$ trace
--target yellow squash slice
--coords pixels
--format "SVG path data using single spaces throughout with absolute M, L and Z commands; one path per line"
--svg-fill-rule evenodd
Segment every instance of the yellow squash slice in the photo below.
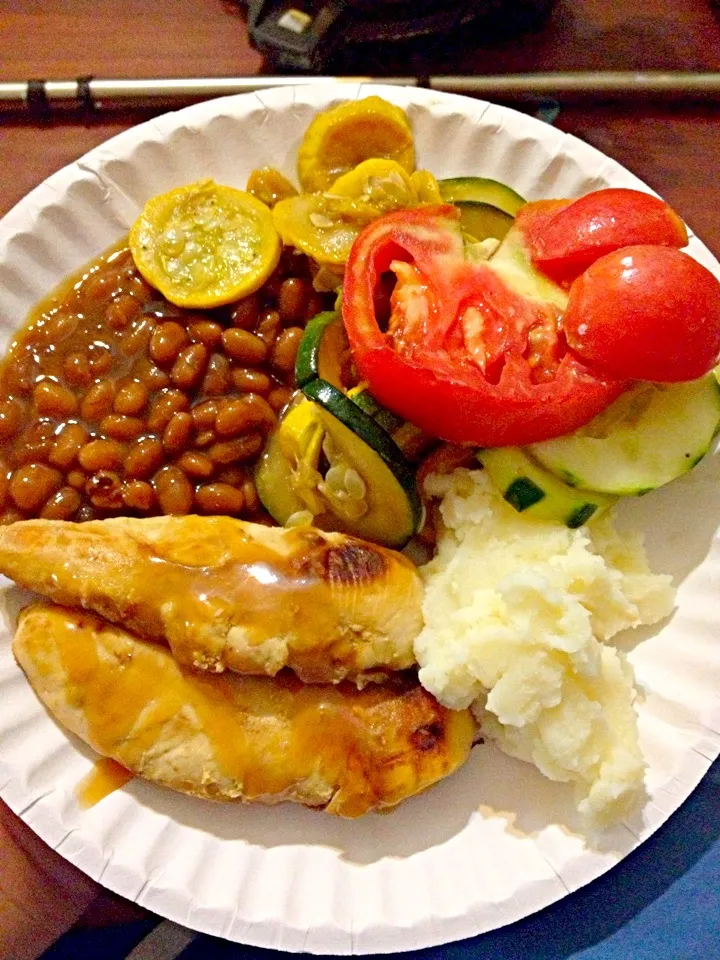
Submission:
M 363 228 L 378 217 L 394 210 L 414 207 L 427 202 L 441 202 L 437 181 L 428 171 L 417 171 L 410 176 L 404 167 L 394 160 L 369 158 L 334 181 L 326 192 L 307 193 L 281 200 L 274 205 L 273 214 L 275 226 L 285 244 L 300 250 L 319 263 L 341 265 L 346 262 L 354 241 Z
M 343 103 L 319 114 L 308 127 L 298 153 L 298 175 L 303 189 L 308 192 L 324 191 L 339 177 L 369 158 L 383 158 L 395 160 L 409 173 L 414 169 L 415 158 L 412 130 L 404 110 L 376 96 L 372 96 L 362 100 Z
M 278 263 L 282 247 L 269 208 L 250 194 L 209 180 L 203 180 L 170 191 L 150 199 L 132 228 L 129 239 L 132 255 L 139 272 L 173 304 L 191 308 L 210 308 L 229 303 L 254 292 L 268 279 Z
M 276 169 L 265 165 L 265 167 L 253 170 L 248 179 L 246 188 L 248 192 L 272 209 L 278 201 L 298 195 L 298 190 Z

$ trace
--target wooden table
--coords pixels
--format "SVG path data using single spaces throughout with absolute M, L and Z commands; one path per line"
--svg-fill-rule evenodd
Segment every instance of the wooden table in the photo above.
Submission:
M 253 75 L 273 72 L 248 43 L 242 7 L 232 0 L 8 0 L 0 4 L 0 81 L 45 77 L 71 79 L 81 75 L 128 77 Z M 470 37 L 463 51 L 439 52 L 410 64 L 384 63 L 387 72 L 481 73 L 597 69 L 720 70 L 720 23 L 707 0 L 559 0 L 547 25 L 538 33 L 484 49 Z M 596 105 L 564 105 L 556 125 L 591 143 L 632 170 L 673 204 L 716 254 L 720 254 L 720 178 L 717 173 L 720 150 L 720 110 L 712 107 L 652 104 Z M 110 137 L 148 116 L 125 114 L 86 122 L 72 118 L 45 125 L 18 119 L 0 122 L 0 215 L 49 174 Z

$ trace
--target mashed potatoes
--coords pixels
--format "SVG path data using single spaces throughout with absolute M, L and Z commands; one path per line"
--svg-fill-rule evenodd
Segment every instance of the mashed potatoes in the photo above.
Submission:
M 523 516 L 506 504 L 482 470 L 457 470 L 452 475 L 429 477 L 426 492 L 443 498 L 441 508 L 444 525 L 436 557 L 421 570 L 425 581 L 424 628 L 415 644 L 421 682 L 445 705 L 459 709 L 472 704 L 485 730 L 505 752 L 535 764 L 548 778 L 576 783 L 579 810 L 593 825 L 604 826 L 628 814 L 643 796 L 644 763 L 638 744 L 632 671 L 620 652 L 603 642 L 624 628 L 657 622 L 672 611 L 674 596 L 669 577 L 650 573 L 639 537 L 619 536 L 607 518 L 577 530 Z

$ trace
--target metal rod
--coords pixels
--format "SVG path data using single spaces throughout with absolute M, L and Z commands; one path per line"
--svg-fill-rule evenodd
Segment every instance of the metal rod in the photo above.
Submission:
M 373 82 L 371 77 L 359 77 L 286 76 L 282 77 L 233 77 L 121 79 L 81 78 L 74 80 L 33 80 L 22 82 L 0 82 L 0 116 L 20 112 L 35 118 L 45 118 L 57 111 L 78 110 L 158 110 L 175 108 L 218 97 L 291 85 L 320 86 L 338 82 L 348 83 Z M 410 77 L 397 77 L 382 81 L 396 85 L 417 85 L 417 79 Z
M 211 98 L 290 85 L 321 86 L 331 83 L 374 82 L 395 85 L 428 87 L 434 90 L 501 100 L 539 100 L 545 98 L 609 100 L 623 100 L 630 98 L 713 102 L 720 100 L 720 72 L 605 72 L 600 71 L 474 76 L 390 77 L 267 76 L 215 78 L 112 79 L 82 78 L 75 80 L 36 80 L 0 83 L 0 114 L 25 113 L 33 117 L 48 116 L 57 109 L 103 110 L 108 109 L 157 110 L 174 108 Z
M 720 72 L 704 72 L 700 73 L 685 71 L 670 72 L 652 71 L 589 71 L 486 76 L 482 77 L 449 77 L 441 76 L 429 79 L 430 88 L 460 93 L 482 94 L 500 97 L 511 96 L 550 97 L 578 94 L 591 97 L 600 96 L 623 98 L 629 96 L 686 98 L 720 96 Z

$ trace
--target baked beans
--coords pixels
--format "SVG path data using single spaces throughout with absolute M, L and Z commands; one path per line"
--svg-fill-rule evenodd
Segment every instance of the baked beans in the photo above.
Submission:
M 232 370 L 232 380 L 236 389 L 241 392 L 250 392 L 262 395 L 268 395 L 274 384 L 270 377 L 265 372 L 240 367 Z
M 242 490 L 229 484 L 220 482 L 204 484 L 198 487 L 196 493 L 196 500 L 199 512 L 209 514 L 229 514 L 236 515 L 242 513 L 245 503 Z
M 22 406 L 17 400 L 5 400 L 0 405 L 0 442 L 8 439 L 14 436 L 19 429 L 22 417 Z
M 153 476 L 152 485 L 163 513 L 174 515 L 184 515 L 190 513 L 193 505 L 193 488 L 186 475 L 179 467 L 171 465 L 165 465 Z
M 187 412 L 176 412 L 164 429 L 162 442 L 166 454 L 175 455 L 182 453 L 190 443 L 193 435 L 194 425 L 191 414 Z
M 211 356 L 208 364 L 208 368 L 202 383 L 202 392 L 207 395 L 212 396 L 223 396 L 232 390 L 233 379 L 231 373 L 230 361 L 222 354 L 216 353 Z
M 114 399 L 113 408 L 115 413 L 125 415 L 136 415 L 141 413 L 147 404 L 148 398 L 148 388 L 140 381 L 132 380 L 119 389 Z
M 131 479 L 145 479 L 153 475 L 165 461 L 165 453 L 161 440 L 153 436 L 147 436 L 131 446 L 124 460 L 124 475 Z
M 143 513 L 151 510 L 156 502 L 155 492 L 150 484 L 144 481 L 134 480 L 124 482 L 123 493 L 123 503 L 132 510 L 136 510 Z
M 82 521 L 106 516 L 215 513 L 265 520 L 252 478 L 254 465 L 279 414 L 293 395 L 295 359 L 306 321 L 321 310 L 331 308 L 333 297 L 314 292 L 308 259 L 288 250 L 263 289 L 229 306 L 210 310 L 184 310 L 167 302 L 141 278 L 124 244 L 98 259 L 79 276 L 72 277 L 34 311 L 0 368 L 0 524 L 31 517 Z
M 49 463 L 65 472 L 74 464 L 82 450 L 89 440 L 89 432 L 82 424 L 71 422 L 63 426 L 57 436 L 53 448 L 48 456 Z
M 150 357 L 160 366 L 170 366 L 174 363 L 183 347 L 189 342 L 189 337 L 185 328 L 176 321 L 167 321 L 156 326 L 150 339 L 149 350 Z
M 187 451 L 177 461 L 178 465 L 189 477 L 207 479 L 213 474 L 215 468 L 212 460 L 206 455 L 198 451 Z
M 207 347 L 201 343 L 194 343 L 181 351 L 172 367 L 170 375 L 172 382 L 179 388 L 185 390 L 191 390 L 198 386 L 203 377 L 208 364 L 210 355 Z
M 80 450 L 78 458 L 81 467 L 91 474 L 99 470 L 113 470 L 120 467 L 124 459 L 125 447 L 120 443 L 112 439 L 101 438 L 92 440 Z
M 296 358 L 301 340 L 304 332 L 303 327 L 293 326 L 282 331 L 277 337 L 272 348 L 271 365 L 274 370 L 281 375 L 288 376 L 294 371 Z
M 259 365 L 264 361 L 267 354 L 267 345 L 264 340 L 249 331 L 238 328 L 230 328 L 224 331 L 222 338 L 225 351 L 231 358 L 249 366 Z
M 210 320 L 198 320 L 190 325 L 188 332 L 190 339 L 194 342 L 201 343 L 210 348 L 215 348 L 221 345 L 222 340 L 223 328 L 221 324 Z
M 37 413 L 41 416 L 51 416 L 56 414 L 61 417 L 66 417 L 76 413 L 78 406 L 78 400 L 71 390 L 49 380 L 43 380 L 36 385 L 33 392 L 33 400 Z
M 23 465 L 13 472 L 9 479 L 9 489 L 10 495 L 16 507 L 22 511 L 32 512 L 41 508 L 48 499 L 52 495 L 59 489 L 62 483 L 62 475 L 58 470 L 41 463 L 32 463 Z

